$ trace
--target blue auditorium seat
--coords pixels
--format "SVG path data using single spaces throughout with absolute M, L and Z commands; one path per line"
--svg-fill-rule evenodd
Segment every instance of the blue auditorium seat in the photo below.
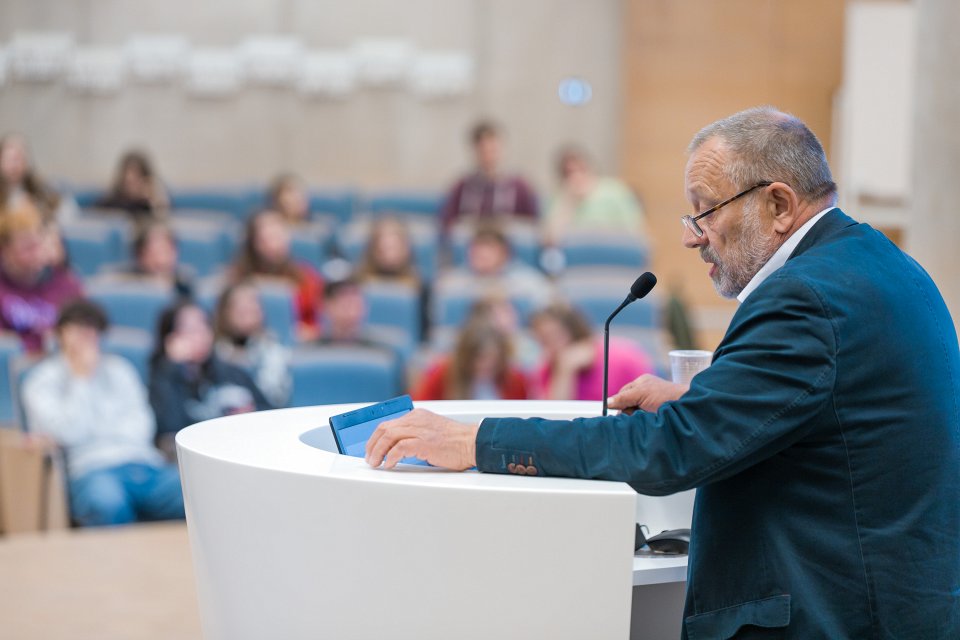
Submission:
M 19 337 L 8 335 L 0 335 L 0 425 L 7 425 L 12 424 L 18 420 L 13 397 L 13 386 L 11 376 L 11 364 L 23 353 Z
M 149 384 L 149 358 L 154 346 L 154 332 L 125 326 L 112 326 L 104 334 L 101 341 L 102 350 L 106 353 L 114 354 L 125 358 L 133 365 L 145 385 Z
M 438 216 L 443 200 L 443 195 L 435 192 L 395 191 L 386 191 L 370 195 L 365 202 L 365 209 L 375 215 L 390 213 L 419 215 L 434 219 Z
M 565 260 L 566 268 L 573 268 L 587 266 L 617 266 L 641 269 L 649 263 L 649 247 L 640 239 L 629 236 L 621 236 L 610 234 L 598 234 L 596 235 L 579 235 L 566 238 L 561 245 Z
M 238 241 L 239 229 L 233 220 L 219 220 L 187 217 L 182 215 L 171 216 L 171 226 L 175 234 L 180 263 L 190 267 L 198 276 L 204 277 L 222 270 L 233 260 Z
M 71 267 L 82 276 L 88 277 L 97 273 L 103 267 L 124 262 L 127 258 L 127 250 L 126 223 L 121 220 L 109 220 L 92 217 L 86 217 L 61 225 L 61 233 Z
M 420 293 L 416 288 L 400 284 L 378 283 L 365 284 L 363 290 L 368 309 L 367 320 L 368 324 L 396 327 L 410 337 L 411 346 L 420 341 L 422 321 L 421 314 L 421 302 Z
M 347 223 L 354 217 L 357 206 L 357 196 L 355 192 L 348 190 L 343 191 L 312 191 L 309 198 L 310 212 L 315 215 L 329 216 L 341 223 Z
M 318 221 L 296 226 L 291 235 L 291 254 L 295 259 L 306 262 L 321 272 L 324 263 L 330 258 L 330 246 L 332 242 L 330 226 L 324 222 Z
M 290 368 L 293 379 L 293 392 L 289 403 L 290 407 L 357 402 L 377 402 L 397 395 L 401 392 L 400 373 L 396 356 L 385 350 L 362 347 L 306 347 L 296 350 L 292 355 Z
M 109 278 L 111 279 L 94 279 L 87 283 L 86 290 L 88 297 L 101 305 L 105 310 L 112 326 L 131 327 L 147 331 L 152 335 L 156 328 L 157 319 L 161 311 L 173 301 L 174 293 L 170 287 L 139 279 Z
M 190 209 L 225 212 L 238 220 L 246 219 L 250 211 L 250 204 L 248 192 L 235 188 L 225 188 L 189 189 L 181 189 L 173 190 L 170 195 L 171 207 L 174 211 L 181 209 Z

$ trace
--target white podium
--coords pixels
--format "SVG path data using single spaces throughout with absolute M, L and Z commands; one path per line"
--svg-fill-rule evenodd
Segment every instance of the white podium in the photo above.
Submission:
M 687 558 L 633 558 L 634 522 L 637 516 L 656 533 L 662 528 L 689 526 L 692 498 L 683 495 L 669 499 L 640 498 L 623 483 L 443 471 L 409 465 L 394 471 L 373 470 L 362 460 L 337 454 L 327 417 L 362 405 L 333 405 L 263 412 L 210 420 L 182 430 L 176 437 L 204 635 L 207 640 L 352 638 L 573 638 L 678 637 Z M 464 422 L 500 416 L 567 418 L 597 414 L 596 402 L 425 402 L 418 405 Z M 631 607 L 646 609 L 635 620 L 631 633 Z

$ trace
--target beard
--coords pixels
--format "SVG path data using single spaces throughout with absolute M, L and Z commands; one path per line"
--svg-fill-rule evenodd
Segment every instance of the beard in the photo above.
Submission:
M 737 296 L 775 252 L 780 245 L 776 234 L 764 235 L 760 222 L 759 207 L 748 207 L 745 204 L 740 227 L 735 236 L 731 237 L 732 242 L 728 242 L 727 256 L 723 259 L 709 244 L 700 248 L 701 258 L 716 265 L 712 278 L 715 289 L 722 297 L 733 298 Z

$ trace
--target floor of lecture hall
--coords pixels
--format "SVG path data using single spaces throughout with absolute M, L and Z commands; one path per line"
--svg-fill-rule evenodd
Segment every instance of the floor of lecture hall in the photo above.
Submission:
M 0 638 L 15 640 L 198 640 L 202 637 L 186 526 L 181 522 L 64 531 L 47 534 L 23 534 L 0 538 Z

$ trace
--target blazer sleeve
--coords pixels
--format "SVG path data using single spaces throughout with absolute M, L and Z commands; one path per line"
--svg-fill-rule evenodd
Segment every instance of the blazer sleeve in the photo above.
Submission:
M 510 462 L 528 465 L 527 474 L 592 478 L 629 482 L 641 494 L 664 495 L 692 488 L 730 476 L 792 445 L 812 428 L 812 419 L 832 400 L 837 344 L 832 322 L 820 297 L 810 285 L 797 278 L 778 277 L 774 275 L 751 295 L 738 312 L 710 368 L 695 377 L 688 392 L 677 401 L 664 404 L 658 412 L 576 419 L 571 421 L 505 418 L 483 420 L 477 436 L 477 466 L 481 471 L 506 473 Z

